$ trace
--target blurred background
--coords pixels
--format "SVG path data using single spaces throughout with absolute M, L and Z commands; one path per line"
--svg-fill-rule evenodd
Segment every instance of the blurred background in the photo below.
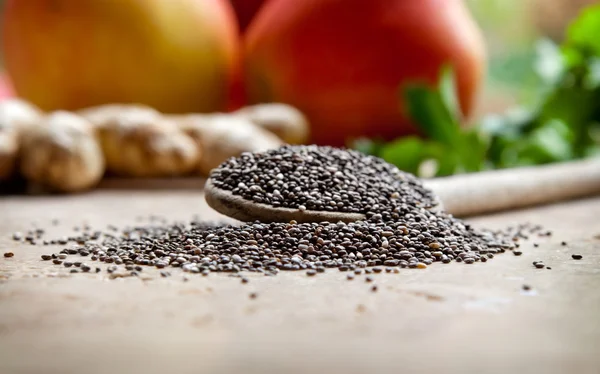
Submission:
M 600 3 L 592 0 L 300 0 L 79 0 L 0 0 L 2 43 L 0 97 L 10 98 L 11 84 L 26 103 L 0 103 L 0 129 L 16 128 L 12 133 L 0 131 L 5 149 L 0 149 L 0 183 L 16 176 L 68 193 L 95 187 L 104 176 L 141 177 L 207 176 L 219 163 L 238 154 L 275 148 L 285 144 L 312 144 L 350 147 L 382 158 L 403 170 L 425 177 L 559 162 L 600 155 Z M 75 174 L 90 176 L 68 187 L 62 182 L 75 172 L 57 165 L 54 180 L 40 175 L 51 164 L 29 165 L 27 160 L 50 160 L 32 155 L 40 146 L 29 146 L 22 129 L 36 129 L 53 152 L 62 146 L 44 134 L 48 126 L 21 126 L 17 122 L 52 124 L 58 128 L 65 123 L 48 119 L 57 110 L 70 111 L 93 129 L 87 140 L 97 148 L 95 157 L 71 149 L 70 156 L 98 160 L 94 166 L 85 166 Z M 125 121 L 140 130 L 129 138 L 122 132 Z M 162 147 L 154 147 L 159 137 Z
M 584 7 L 598 3 L 598 0 L 467 0 L 467 4 L 483 33 L 487 46 L 489 63 L 484 95 L 479 102 L 478 114 L 480 117 L 483 113 L 500 111 L 518 103 L 529 102 L 535 99 L 536 90 L 540 82 L 534 71 L 535 51 L 536 42 L 541 38 L 549 38 L 557 43 L 562 41 L 566 28 Z
M 518 102 L 531 99 L 539 82 L 533 72 L 533 63 L 535 56 L 535 43 L 539 37 L 547 37 L 559 42 L 562 38 L 566 27 L 579 11 L 587 5 L 597 3 L 597 0 L 465 0 L 484 35 L 489 56 L 488 78 L 486 83 L 484 96 L 479 100 L 477 114 L 502 110 Z M 5 0 L 0 0 L 0 9 L 4 9 Z

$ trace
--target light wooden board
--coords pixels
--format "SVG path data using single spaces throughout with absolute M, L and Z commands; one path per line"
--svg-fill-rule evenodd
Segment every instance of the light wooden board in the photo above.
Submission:
M 373 294 L 362 276 L 347 282 L 345 273 L 332 270 L 311 279 L 302 272 L 281 274 L 276 277 L 251 276 L 248 285 L 226 275 L 192 276 L 185 282 L 177 268 L 170 279 L 160 278 L 154 269 L 144 269 L 142 278 L 109 280 L 106 273 L 68 275 L 68 270 L 39 260 L 41 254 L 52 252 L 52 248 L 17 245 L 10 238 L 13 231 L 26 231 L 35 222 L 53 237 L 69 234 L 73 226 L 86 222 L 100 227 L 135 223 L 136 217 L 156 214 L 184 221 L 197 214 L 208 220 L 222 218 L 207 207 L 197 184 L 174 190 L 123 190 L 116 185 L 77 196 L 0 197 L 0 253 L 10 250 L 16 254 L 11 260 L 0 257 L 0 373 L 235 373 L 400 373 L 419 372 L 462 373 L 600 373 L 600 198 L 579 201 L 470 220 L 480 226 L 497 227 L 528 221 L 539 223 L 555 231 L 553 237 L 524 243 L 522 257 L 506 253 L 485 264 L 435 264 L 424 270 L 403 269 L 401 273 L 374 275 L 379 291 Z M 534 269 L 533 260 L 543 260 L 552 270 Z M 532 285 L 533 293 L 521 292 L 522 284 Z M 571 260 L 571 253 L 582 253 L 583 261 Z M 61 223 L 56 227 L 49 223 L 56 217 Z M 249 293 L 258 292 L 258 298 L 250 300 Z

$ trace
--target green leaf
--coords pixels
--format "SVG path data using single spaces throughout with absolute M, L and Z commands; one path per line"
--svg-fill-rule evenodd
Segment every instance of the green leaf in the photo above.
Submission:
M 536 59 L 534 64 L 536 73 L 546 85 L 551 86 L 555 85 L 562 77 L 565 71 L 565 58 L 560 49 L 555 43 L 548 39 L 541 39 L 536 45 Z
M 427 152 L 424 140 L 416 137 L 405 137 L 387 144 L 382 148 L 380 156 L 382 158 L 386 161 L 396 166 L 400 169 L 415 174 L 417 174 L 420 165 L 427 157 L 426 152 Z
M 444 65 L 441 70 L 440 79 L 438 89 L 441 96 L 442 102 L 447 110 L 448 110 L 452 121 L 458 124 L 458 120 L 462 115 L 458 100 L 454 71 L 450 65 Z
M 579 16 L 569 26 L 567 32 L 566 45 L 573 45 L 589 53 L 596 55 L 600 55 L 600 4 L 596 4 L 583 9 Z
M 448 109 L 444 104 L 440 94 L 434 90 L 426 86 L 411 85 L 405 88 L 405 99 L 408 113 L 413 120 L 428 138 L 447 144 L 453 144 L 459 135 L 458 126 L 454 121 Z

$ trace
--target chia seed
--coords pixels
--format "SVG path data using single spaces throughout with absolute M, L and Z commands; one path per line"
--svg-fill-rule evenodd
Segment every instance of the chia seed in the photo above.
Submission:
M 488 261 L 496 254 L 517 248 L 519 240 L 535 230 L 529 225 L 522 225 L 498 231 L 480 230 L 446 213 L 435 210 L 437 198 L 415 176 L 405 173 L 377 158 L 335 148 L 310 146 L 286 146 L 276 150 L 253 154 L 245 153 L 224 163 L 212 172 L 211 177 L 216 186 L 246 199 L 275 206 L 303 209 L 363 213 L 367 219 L 350 223 L 314 222 L 310 223 L 284 222 L 263 223 L 258 221 L 236 225 L 194 220 L 187 224 L 152 218 L 148 224 L 122 228 L 111 227 L 108 232 L 81 230 L 75 236 L 52 241 L 61 244 L 73 243 L 77 244 L 56 255 L 45 255 L 41 258 L 59 264 L 70 255 L 91 256 L 90 260 L 113 264 L 106 269 L 110 275 L 122 264 L 131 275 L 137 275 L 146 265 L 158 268 L 180 268 L 182 272 L 206 276 L 212 272 L 258 272 L 270 277 L 282 271 L 304 271 L 309 277 L 324 272 L 326 268 L 335 268 L 353 275 L 387 272 L 399 272 L 401 268 L 424 269 L 437 263 L 463 262 L 469 264 Z

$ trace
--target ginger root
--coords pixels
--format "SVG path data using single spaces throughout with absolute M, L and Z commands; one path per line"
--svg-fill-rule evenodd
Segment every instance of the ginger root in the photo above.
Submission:
M 24 132 L 20 165 L 20 170 L 23 176 L 30 182 L 36 183 L 52 190 L 60 192 L 76 192 L 88 189 L 96 185 L 102 179 L 105 169 L 105 164 L 101 149 L 94 135 L 92 125 L 82 117 L 66 111 L 58 111 L 49 114 L 36 125 L 29 128 Z
M 11 99 L 0 102 L 0 181 L 7 180 L 13 176 L 17 166 L 22 132 L 35 124 L 40 120 L 42 113 L 39 109 L 24 101 L 17 99 Z
M 75 113 L 89 120 L 95 128 L 99 128 L 118 119 L 119 117 L 126 116 L 133 117 L 140 120 L 143 118 L 155 118 L 161 115 L 159 112 L 152 108 L 144 105 L 138 104 L 126 105 L 128 104 L 106 104 L 108 105 L 103 105 L 91 107 L 79 110 Z
M 307 118 L 297 109 L 289 105 L 280 103 L 271 103 L 267 104 L 260 104 L 242 108 L 231 114 L 240 116 L 269 131 L 275 134 L 285 142 L 291 144 L 304 144 L 308 141 L 309 135 L 309 124 Z
M 253 152 L 277 148 L 284 144 L 282 140 L 272 133 L 256 125 L 243 117 L 224 114 L 214 114 L 208 115 L 194 114 L 171 117 L 187 135 L 191 137 L 202 150 L 203 154 L 197 165 L 197 172 L 203 175 L 208 175 L 212 169 L 216 167 L 229 158 L 237 156 L 244 152 Z
M 192 171 L 198 162 L 201 152 L 192 139 L 180 130 L 176 124 L 152 109 L 138 106 L 108 106 L 103 113 L 101 107 L 96 113 L 88 112 L 88 118 L 92 118 L 105 156 L 108 171 L 118 175 L 134 177 L 164 177 L 184 175 Z

